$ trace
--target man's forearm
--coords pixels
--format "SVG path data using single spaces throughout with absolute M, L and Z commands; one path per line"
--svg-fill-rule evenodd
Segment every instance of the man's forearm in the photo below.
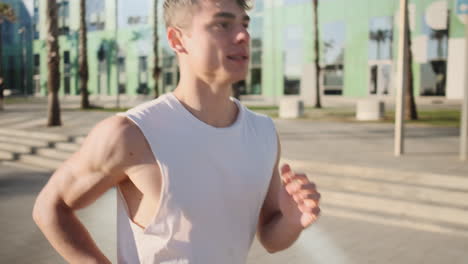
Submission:
M 267 250 L 268 252 L 272 253 L 283 250 L 289 247 L 296 241 L 303 229 L 299 225 L 294 225 L 286 221 L 286 220 L 280 212 L 277 212 L 269 221 L 259 228 L 259 239 L 262 244 Z
M 89 233 L 73 212 L 69 209 L 57 207 L 52 210 L 47 210 L 47 213 L 51 212 L 51 214 L 47 216 L 39 216 L 38 212 L 34 213 L 36 222 L 48 240 L 61 256 L 65 258 L 70 263 L 111 263 L 98 248 Z

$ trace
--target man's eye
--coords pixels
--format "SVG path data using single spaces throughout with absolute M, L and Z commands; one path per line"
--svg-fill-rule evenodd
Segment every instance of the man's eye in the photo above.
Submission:
M 222 29 L 227 29 L 229 27 L 229 23 L 225 22 L 220 22 L 222 23 L 218 23 L 219 27 L 224 28 Z
M 218 29 L 219 30 L 229 30 L 230 28 L 230 23 L 228 22 L 217 22 L 214 24 L 214 28 Z
M 244 24 L 244 26 L 243 24 L 244 28 L 248 29 L 249 28 L 249 24 Z

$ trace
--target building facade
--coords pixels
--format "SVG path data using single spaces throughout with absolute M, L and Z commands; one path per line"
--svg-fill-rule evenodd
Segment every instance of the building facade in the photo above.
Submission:
M 148 0 L 122 1 L 108 0 L 86 0 L 86 13 L 88 44 L 89 89 L 91 95 L 116 95 L 118 90 L 122 94 L 134 95 L 141 94 L 149 94 L 153 85 L 151 77 L 152 59 L 152 27 L 151 19 L 152 1 Z M 79 1 L 57 0 L 59 17 L 59 41 L 61 61 L 61 84 L 60 93 L 66 95 L 79 95 L 78 63 L 79 47 Z M 45 94 L 47 90 L 47 55 L 46 38 L 47 34 L 45 13 L 46 9 L 46 1 L 35 0 L 34 5 L 35 32 L 34 51 L 34 81 L 36 94 Z
M 355 98 L 372 97 L 389 97 L 395 94 L 395 81 L 398 53 L 399 19 L 399 1 L 391 0 L 319 0 L 319 9 L 320 61 L 322 72 L 320 79 L 322 94 Z M 415 96 L 441 96 L 457 100 L 462 97 L 463 85 L 460 77 L 464 71 L 464 26 L 461 18 L 457 15 L 455 10 L 456 0 L 409 0 L 409 9 L 412 47 Z M 264 95 L 274 99 L 289 94 L 300 95 L 307 103 L 313 104 L 315 76 L 313 63 L 314 55 L 313 8 L 310 0 L 271 0 L 265 9 L 263 72 Z
M 322 69 L 320 80 L 322 95 L 357 98 L 368 97 L 394 97 L 399 28 L 398 24 L 399 0 L 319 0 L 319 10 L 320 62 Z M 308 104 L 312 104 L 315 98 L 314 55 L 313 9 L 311 0 L 256 0 L 254 8 L 250 12 L 251 55 L 250 70 L 245 82 L 240 85 L 242 94 L 275 104 L 284 96 L 299 96 Z M 119 91 L 128 95 L 151 94 L 154 85 L 151 75 L 153 64 L 152 40 L 153 28 L 153 0 L 120 1 L 112 0 L 87 0 L 88 56 L 90 74 L 89 87 L 91 94 L 113 96 Z M 463 84 L 460 76 L 464 71 L 464 24 L 455 11 L 456 0 L 409 0 L 409 6 L 415 91 L 416 96 L 440 96 L 456 99 L 462 98 Z M 78 53 L 79 1 L 57 0 L 59 5 L 60 44 L 62 68 L 61 94 L 78 95 Z M 34 92 L 38 94 L 46 94 L 47 52 L 46 48 L 45 1 L 34 0 L 34 42 L 32 55 Z M 162 69 L 159 85 L 161 94 L 175 89 L 179 76 L 175 54 L 168 48 L 162 17 L 162 0 L 159 0 L 159 30 L 159 64 Z
M 22 1 L 12 0 L 2 0 L 2 2 L 11 6 L 14 10 L 16 18 L 15 22 L 4 21 L 1 26 L 2 44 L 2 55 L 0 59 L 2 66 L 3 76 L 5 80 L 5 89 L 9 90 L 12 94 L 31 94 L 33 89 L 32 76 L 32 41 L 33 37 L 32 32 L 32 18 L 26 7 Z

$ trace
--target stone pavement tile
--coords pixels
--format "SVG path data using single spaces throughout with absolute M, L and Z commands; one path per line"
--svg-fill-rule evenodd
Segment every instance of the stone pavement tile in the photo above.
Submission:
M 392 227 L 390 228 L 395 233 L 387 238 L 381 238 L 386 242 L 377 247 L 373 247 L 372 241 L 363 241 L 362 245 L 367 245 L 357 250 L 349 252 L 349 254 L 362 256 L 358 259 L 364 263 L 434 263 L 453 263 L 450 261 L 446 262 L 442 262 L 427 257 L 428 253 L 433 252 L 438 252 L 435 254 L 443 255 L 456 262 L 461 255 L 465 260 L 468 259 L 468 252 L 465 252 L 467 237 L 448 236 L 443 234 L 419 231 L 404 228 L 402 229 Z M 457 257 L 449 257 L 448 251 L 452 250 Z M 384 225 L 381 229 L 385 229 Z

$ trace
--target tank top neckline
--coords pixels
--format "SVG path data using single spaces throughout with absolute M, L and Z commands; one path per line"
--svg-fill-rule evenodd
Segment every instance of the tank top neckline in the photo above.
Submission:
M 230 125 L 226 127 L 215 127 L 206 123 L 202 121 L 196 117 L 187 109 L 183 105 L 173 93 L 171 92 L 167 94 L 168 98 L 174 105 L 180 112 L 184 117 L 186 119 L 192 124 L 197 127 L 205 130 L 209 132 L 220 133 L 225 133 L 235 131 L 240 127 L 244 118 L 244 108 L 240 102 L 236 98 L 230 97 L 230 100 L 234 102 L 238 109 L 236 120 Z

